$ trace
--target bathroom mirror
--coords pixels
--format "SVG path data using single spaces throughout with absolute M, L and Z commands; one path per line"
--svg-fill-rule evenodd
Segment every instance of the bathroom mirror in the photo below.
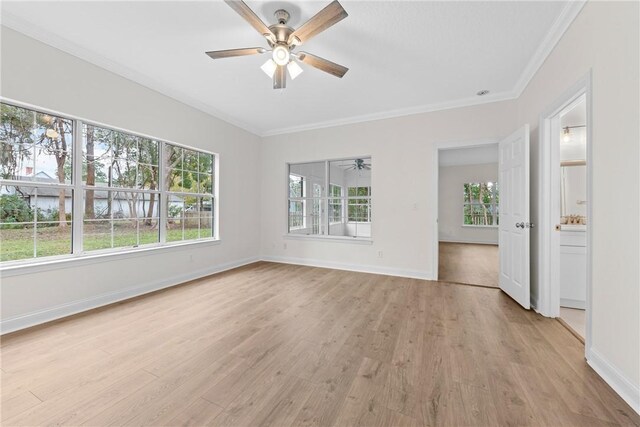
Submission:
M 586 217 L 587 213 L 586 180 L 586 161 L 582 160 L 561 161 L 561 213 L 562 217 L 577 216 Z

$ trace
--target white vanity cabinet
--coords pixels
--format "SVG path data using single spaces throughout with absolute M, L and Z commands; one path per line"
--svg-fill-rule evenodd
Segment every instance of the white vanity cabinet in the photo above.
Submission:
M 586 274 L 587 268 L 586 245 L 586 230 L 575 229 L 569 230 L 560 230 L 560 306 L 565 307 L 582 309 L 586 309 Z

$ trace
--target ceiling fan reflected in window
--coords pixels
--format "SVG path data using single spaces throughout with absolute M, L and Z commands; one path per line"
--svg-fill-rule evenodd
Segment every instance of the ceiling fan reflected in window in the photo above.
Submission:
M 346 168 L 346 170 L 371 170 L 371 166 L 370 163 L 366 163 L 366 160 L 362 159 L 355 159 L 353 163 L 351 164 L 345 164 L 339 165 Z
M 270 49 L 259 47 L 234 49 L 205 52 L 213 59 L 218 59 L 239 56 L 270 53 L 271 57 L 260 67 L 266 74 L 273 79 L 273 89 L 282 89 L 286 88 L 286 77 L 287 71 L 293 80 L 304 71 L 297 62 L 304 63 L 340 78 L 346 74 L 348 68 L 306 52 L 293 52 L 296 48 L 348 16 L 347 13 L 337 0 L 335 0 L 315 15 L 308 21 L 296 30 L 287 25 L 290 16 L 288 12 L 282 9 L 275 11 L 277 23 L 268 27 L 242 0 L 225 0 L 226 3 L 260 33 L 264 36 Z

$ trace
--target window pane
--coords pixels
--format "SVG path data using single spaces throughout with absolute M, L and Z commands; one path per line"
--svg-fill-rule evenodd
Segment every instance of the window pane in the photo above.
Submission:
M 72 250 L 71 225 L 72 190 L 43 187 L 9 186 L 1 186 L 0 191 L 0 238 L 1 242 L 0 261 L 5 261 L 48 256 L 70 254 Z
M 214 156 L 212 155 L 171 145 L 172 144 L 165 144 L 165 156 L 168 168 L 167 173 L 166 187 L 169 191 L 187 193 L 213 193 L 213 179 L 212 172 L 213 168 Z
M 289 220 L 289 231 L 303 229 L 305 225 L 304 210 L 304 201 L 289 201 L 289 210 L 288 214 Z
M 158 189 L 158 142 L 126 133 L 89 125 L 83 125 L 83 182 L 90 186 L 106 186 L 136 189 Z
M 108 248 L 131 247 L 159 242 L 159 193 L 145 193 L 133 191 L 111 191 L 85 190 L 85 211 L 83 229 L 84 233 L 83 250 L 88 251 Z
M 289 197 L 295 198 L 299 198 L 304 197 L 304 182 L 303 177 L 291 174 L 289 176 Z
M 171 242 L 211 237 L 213 233 L 213 222 L 214 202 L 212 197 L 199 197 L 170 195 L 168 204 L 167 241 Z
M 0 150 L 0 160 L 2 164 L 2 178 L 9 179 L 70 184 L 72 170 L 71 166 L 73 141 L 73 124 L 71 120 L 1 103 Z
M 214 206 L 213 199 L 209 197 L 201 198 L 200 223 L 200 233 L 199 238 L 205 238 L 212 237 L 213 233 L 213 218 Z

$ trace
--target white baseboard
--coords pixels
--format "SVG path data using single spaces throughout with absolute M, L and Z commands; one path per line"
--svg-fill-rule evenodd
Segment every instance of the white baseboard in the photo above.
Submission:
M 640 385 L 634 383 L 630 381 L 613 365 L 609 362 L 596 350 L 592 348 L 588 351 L 587 362 L 605 381 L 622 399 L 630 405 L 633 410 L 640 414 Z
M 457 240 L 443 239 L 439 239 L 439 242 L 444 243 L 455 243 L 466 244 L 464 243 L 471 244 L 476 244 L 489 245 L 498 246 L 498 242 L 481 241 L 477 240 Z
M 586 310 L 586 301 L 565 298 L 561 298 L 560 301 L 560 306 L 563 307 Z
M 432 272 L 428 271 L 413 270 L 409 270 L 386 267 L 371 265 L 361 265 L 313 259 L 288 257 L 268 256 L 263 256 L 261 260 L 265 261 L 290 264 L 326 268 L 385 275 L 395 276 L 427 280 L 434 280 Z
M 55 320 L 92 309 L 166 288 L 213 274 L 236 268 L 255 262 L 260 261 L 260 257 L 252 257 L 199 270 L 151 282 L 143 285 L 103 294 L 93 297 L 75 301 L 34 312 L 6 319 L 0 320 L 0 334 L 4 334 Z

